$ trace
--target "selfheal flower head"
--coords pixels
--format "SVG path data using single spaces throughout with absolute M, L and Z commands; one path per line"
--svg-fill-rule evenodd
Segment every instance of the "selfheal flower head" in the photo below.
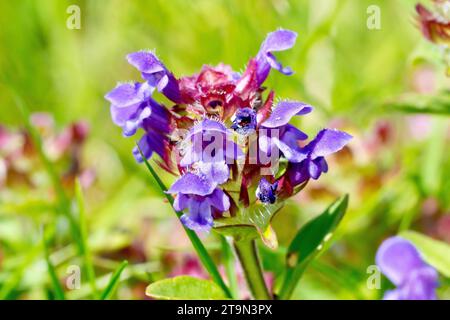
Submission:
M 424 262 L 419 252 L 412 243 L 407 240 L 397 236 L 389 238 L 382 243 L 377 252 L 376 257 L 376 262 L 382 273 L 388 277 L 391 282 L 398 287 L 385 293 L 384 299 L 391 300 L 432 300 L 436 299 L 436 295 L 435 291 L 438 285 L 438 275 L 435 269 Z
M 296 192 L 294 186 L 317 178 L 329 169 L 324 157 L 341 149 L 351 139 L 347 133 L 324 129 L 303 148 L 304 142 L 309 137 L 290 122 L 293 117 L 308 115 L 314 108 L 303 102 L 285 100 L 274 105 L 275 92 L 271 90 L 266 95 L 263 85 L 272 68 L 287 76 L 294 72 L 276 59 L 275 53 L 289 49 L 295 44 L 297 33 L 281 29 L 267 35 L 255 57 L 251 58 L 242 74 L 233 71 L 231 67 L 222 63 L 215 66 L 204 65 L 198 73 L 178 78 L 150 51 L 138 51 L 127 56 L 128 62 L 140 71 L 143 81 L 121 84 L 104 97 L 110 102 L 113 122 L 122 128 L 124 135 L 131 136 L 142 130 L 142 135 L 133 152 L 139 163 L 157 154 L 161 160 L 158 164 L 165 169 L 179 176 L 167 192 L 175 196 L 174 208 L 185 212 L 181 219 L 185 226 L 196 231 L 209 231 L 214 225 L 216 220 L 238 215 L 238 221 L 246 221 L 261 233 L 267 227 L 261 219 L 265 219 L 283 204 L 283 200 Z M 169 105 L 163 105 L 152 96 L 155 91 L 162 92 L 169 100 Z M 281 174 L 276 171 L 281 162 L 288 168 Z M 249 217 L 254 211 L 259 217 Z M 275 243 L 272 238 L 265 242 Z M 251 213 L 244 216 L 244 211 Z

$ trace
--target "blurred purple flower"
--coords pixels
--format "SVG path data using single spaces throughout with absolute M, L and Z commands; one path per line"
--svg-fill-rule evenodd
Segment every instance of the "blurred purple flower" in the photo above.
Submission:
M 376 257 L 376 262 L 381 271 L 397 288 L 386 292 L 384 298 L 387 300 L 432 300 L 436 299 L 436 295 L 435 291 L 438 285 L 438 274 L 436 270 L 423 261 L 419 252 L 412 243 L 398 236 L 389 238 L 382 243 L 377 252 Z

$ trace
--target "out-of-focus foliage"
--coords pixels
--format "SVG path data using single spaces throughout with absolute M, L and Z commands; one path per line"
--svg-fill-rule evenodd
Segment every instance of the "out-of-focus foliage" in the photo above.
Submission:
M 261 247 L 265 267 L 277 287 L 281 284 L 281 267 L 288 247 L 301 225 L 323 211 L 331 201 L 346 193 L 350 194 L 349 209 L 334 236 L 330 249 L 311 263 L 294 293 L 293 298 L 379 299 L 389 283 L 383 280 L 381 290 L 372 290 L 367 287 L 368 267 L 374 264 L 375 251 L 383 239 L 402 231 L 411 229 L 450 244 L 450 176 L 448 79 L 436 48 L 425 40 L 414 26 L 414 0 L 330 0 L 300 1 L 276 0 L 123 1 L 27 0 L 28 1 L 0 1 L 0 137 L 4 129 L 15 137 L 9 149 L 0 143 L 0 299 L 60 298 L 54 275 L 60 281 L 67 299 L 99 297 L 114 279 L 117 290 L 107 291 L 111 298 L 143 299 L 148 284 L 165 277 L 184 274 L 205 277 L 204 272 L 191 259 L 192 248 L 174 214 L 143 165 L 136 164 L 130 152 L 136 141 L 124 138 L 110 120 L 109 107 L 102 96 L 117 84 L 114 79 L 139 79 L 138 73 L 128 66 L 124 58 L 126 54 L 141 49 L 155 49 L 168 68 L 177 76 L 193 73 L 206 63 L 226 62 L 239 71 L 258 48 L 267 33 L 281 27 L 299 32 L 298 42 L 294 49 L 278 55 L 296 73 L 288 78 L 274 72 L 270 76 L 268 86 L 275 88 L 278 100 L 287 97 L 309 103 L 318 111 L 298 125 L 309 134 L 317 133 L 321 124 L 344 129 L 355 137 L 351 144 L 330 160 L 330 171 L 317 183 L 312 182 L 273 219 L 279 243 L 277 252 Z M 22 97 L 31 112 L 47 112 L 55 118 L 50 132 L 37 129 L 43 143 L 43 158 L 23 130 L 25 122 L 16 104 L 16 96 Z M 82 120 L 89 124 L 89 134 L 78 149 L 54 156 L 52 143 L 75 122 Z M 76 161 L 78 175 L 83 188 L 84 220 L 80 215 L 73 179 L 66 179 Z M 75 3 L 81 8 L 81 30 L 71 30 L 66 27 L 67 7 Z M 219 238 L 212 233 L 203 240 L 218 266 L 227 264 L 221 259 Z M 370 30 L 367 26 L 369 5 L 380 6 L 381 30 Z M 438 294 L 440 298 L 450 298 L 449 280 L 443 279 Z M 44 158 L 49 160 L 61 184 L 56 187 Z M 112 277 L 124 259 L 130 263 L 117 278 Z M 79 246 L 83 233 L 92 261 Z M 24 155 L 8 163 L 11 148 Z M 67 205 L 61 206 L 58 187 L 67 197 Z M 168 184 L 173 178 L 161 171 L 161 176 Z M 43 225 L 49 233 L 44 247 Z M 79 270 L 81 274 L 80 289 L 75 278 Z M 72 222 L 67 217 L 67 211 L 74 217 Z M 241 286 L 242 274 L 236 278 Z

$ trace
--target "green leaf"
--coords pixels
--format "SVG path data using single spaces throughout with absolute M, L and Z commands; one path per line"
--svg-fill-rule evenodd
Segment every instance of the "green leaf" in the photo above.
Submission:
M 270 224 L 271 220 L 282 207 L 284 203 L 278 202 L 275 204 L 264 204 L 256 200 L 252 205 L 239 211 L 235 217 L 228 217 L 215 220 L 213 230 L 225 236 L 232 236 L 235 240 L 239 241 L 255 239 L 259 236 L 265 245 L 273 249 L 277 248 L 278 244 L 275 232 L 273 230 Z
M 400 236 L 412 242 L 417 248 L 420 252 L 424 260 L 429 264 L 435 268 L 441 273 L 448 278 L 450 278 L 450 245 L 441 241 L 435 240 L 429 237 L 416 232 L 410 231 L 400 232 Z
M 331 237 L 333 232 L 343 217 L 346 211 L 348 203 L 348 194 L 336 201 L 321 214 L 308 222 L 300 229 L 288 248 L 286 256 L 286 263 L 287 265 L 284 282 L 279 294 L 280 299 L 288 299 L 292 293 L 308 264 L 320 253 L 324 251 L 324 245 Z
M 113 294 L 117 286 L 120 281 L 120 277 L 122 273 L 127 266 L 128 265 L 128 261 L 124 260 L 120 265 L 115 271 L 111 277 L 111 278 L 108 284 L 102 293 L 100 299 L 103 300 L 109 299 Z
M 221 300 L 226 298 L 220 287 L 211 281 L 188 276 L 179 276 L 173 278 L 161 280 L 153 283 L 148 286 L 146 290 L 146 295 L 156 299 L 177 300 Z
M 401 98 L 396 101 L 389 102 L 383 107 L 388 111 L 397 111 L 405 113 L 416 113 L 433 114 L 437 114 L 450 115 L 450 90 L 443 90 L 440 94 L 436 95 L 422 95 L 414 94 L 405 96 Z

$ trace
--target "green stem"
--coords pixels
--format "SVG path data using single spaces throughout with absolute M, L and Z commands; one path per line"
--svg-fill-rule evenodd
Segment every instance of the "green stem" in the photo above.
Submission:
M 239 292 L 237 279 L 235 269 L 235 264 L 234 253 L 231 245 L 227 240 L 225 236 L 220 235 L 222 253 L 223 257 L 223 262 L 229 285 L 229 286 L 233 299 L 239 299 Z
M 183 225 L 184 229 L 194 248 L 201 262 L 204 267 L 208 272 L 212 278 L 214 282 L 220 286 L 228 298 L 233 298 L 229 288 L 227 287 L 218 270 L 216 265 L 207 251 L 200 239 L 195 232 L 187 228 Z M 162 192 L 166 198 L 173 208 L 174 198 L 170 194 L 166 193 L 167 189 L 166 187 L 156 172 L 144 156 L 139 148 L 140 153 L 144 160 L 145 165 L 157 183 Z M 174 210 L 178 218 L 182 217 L 182 213 Z
M 234 244 L 237 254 L 244 272 L 248 287 L 252 294 L 254 299 L 261 300 L 270 300 L 271 297 L 265 283 L 261 266 L 259 259 L 255 240 L 242 240 L 240 241 L 235 241 Z
M 289 300 L 291 296 L 298 284 L 299 279 L 305 268 L 288 268 L 285 273 L 284 278 L 283 284 L 278 294 L 275 298 L 278 300 Z

